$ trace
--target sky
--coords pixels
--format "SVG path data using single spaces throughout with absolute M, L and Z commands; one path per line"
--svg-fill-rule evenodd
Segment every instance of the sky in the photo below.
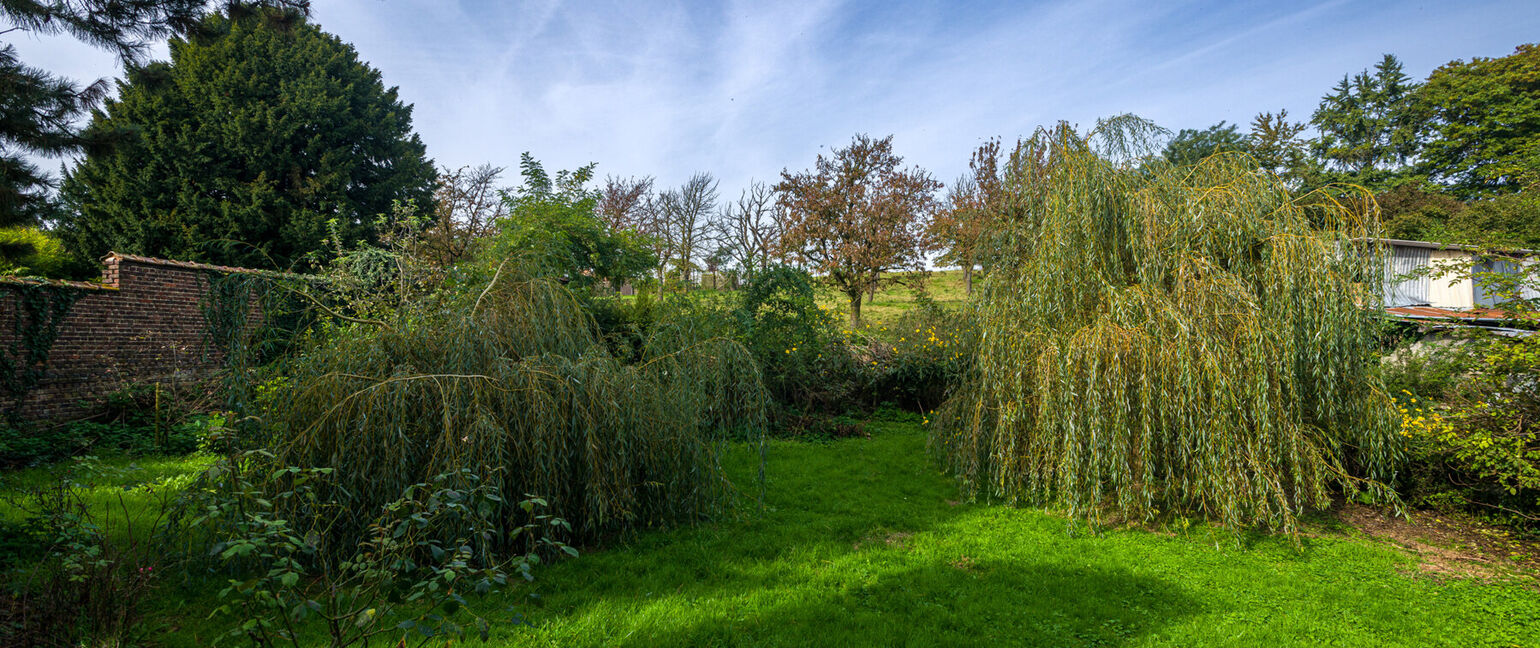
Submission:
M 1059 120 L 1088 125 L 1100 117 L 1133 112 L 1174 131 L 1227 120 L 1245 126 L 1257 112 L 1287 109 L 1291 118 L 1303 121 L 1341 76 L 1370 67 L 1385 53 L 1396 54 L 1416 80 L 1450 60 L 1505 56 L 1521 43 L 1540 41 L 1540 2 L 1532 0 L 1415 1 L 1332 0 L 1321 2 L 1055 0 L 1042 2 L 604 2 L 569 3 L 480 0 L 314 0 L 312 19 L 353 46 L 413 108 L 414 123 L 434 161 L 445 167 L 491 163 L 516 171 L 520 153 L 528 151 L 552 170 L 598 162 L 598 176 L 653 175 L 661 187 L 681 184 L 696 170 L 714 173 L 729 199 L 752 180 L 775 181 L 783 169 L 808 169 L 817 155 L 848 144 L 854 134 L 894 135 L 895 152 L 947 183 L 966 170 L 969 153 L 988 137 L 1013 140 Z M 24 35 L 14 41 L 27 63 L 82 81 L 119 75 L 113 56 L 71 40 Z

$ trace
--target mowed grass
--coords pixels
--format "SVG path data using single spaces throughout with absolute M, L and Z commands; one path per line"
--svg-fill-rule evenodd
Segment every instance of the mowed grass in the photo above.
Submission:
M 1414 560 L 1393 549 L 1344 533 L 1320 529 L 1297 548 L 1286 539 L 1200 529 L 1180 534 L 1120 529 L 1094 534 L 1072 530 L 1064 518 L 1038 510 L 957 501 L 957 487 L 925 454 L 925 431 L 913 423 L 875 422 L 871 438 L 819 443 L 772 441 L 768 447 L 767 508 L 755 510 L 757 448 L 735 445 L 729 456 L 730 469 L 747 502 L 741 518 L 682 529 L 647 532 L 622 545 L 584 551 L 581 557 L 538 569 L 536 582 L 475 603 L 483 615 L 505 619 L 517 613 L 525 624 L 494 627 L 493 646 L 1540 646 L 1540 596 L 1532 581 L 1439 580 L 1421 575 Z M 220 582 L 166 584 L 150 607 L 167 621 L 166 646 L 206 645 L 231 623 L 227 617 L 209 618 Z M 140 460 L 137 475 L 170 480 L 201 467 L 200 460 L 170 460 L 163 465 Z
M 1287 539 L 1242 537 L 1206 530 L 1178 536 L 1144 531 L 1072 532 L 1063 518 L 1042 511 L 957 502 L 957 487 L 926 458 L 923 431 L 911 424 L 873 424 L 874 437 L 819 444 L 774 441 L 769 448 L 768 511 L 746 520 L 644 535 L 628 545 L 592 552 L 542 571 L 528 594 L 497 601 L 497 606 L 515 604 L 531 625 L 499 630 L 493 643 L 500 646 L 1412 646 L 1540 646 L 1540 595 L 1530 582 L 1439 581 L 1419 575 L 1415 562 L 1395 550 L 1349 536 L 1307 537 L 1298 550 Z M 731 457 L 742 484 L 750 484 L 757 456 L 745 446 Z

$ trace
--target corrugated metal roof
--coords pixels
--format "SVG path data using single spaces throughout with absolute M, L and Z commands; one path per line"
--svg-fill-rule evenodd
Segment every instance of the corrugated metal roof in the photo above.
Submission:
M 1531 325 L 1540 324 L 1534 317 L 1525 317 L 1517 318 L 1507 311 L 1491 308 L 1457 309 L 1448 309 L 1429 306 L 1402 306 L 1385 308 L 1386 313 L 1398 318 L 1409 320 L 1417 320 L 1443 328 L 1459 328 L 1478 329 L 1501 335 L 1515 337 L 1527 337 L 1540 332 L 1524 328 L 1516 328 L 1504 325 L 1516 323 L 1516 320 L 1527 320 L 1524 324 Z
M 1385 309 L 1387 313 L 1400 316 L 1423 318 L 1470 319 L 1512 319 L 1506 311 L 1489 308 L 1463 309 L 1458 310 L 1426 306 L 1399 306 Z

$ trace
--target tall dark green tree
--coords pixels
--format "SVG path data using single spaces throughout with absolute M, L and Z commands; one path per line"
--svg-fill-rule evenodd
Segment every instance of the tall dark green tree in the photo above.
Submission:
M 1310 121 L 1319 134 L 1313 145 L 1313 152 L 1336 177 L 1330 179 L 1378 187 L 1393 185 L 1399 176 L 1404 176 L 1407 164 L 1417 153 L 1416 125 L 1411 107 L 1412 97 L 1419 85 L 1402 71 L 1402 65 L 1396 57 L 1386 54 L 1374 68 L 1343 78 L 1321 102 Z
M 1238 126 L 1222 121 L 1206 129 L 1182 129 L 1166 145 L 1162 154 L 1170 162 L 1181 165 L 1192 165 L 1216 153 L 1233 152 L 1246 152 L 1248 148 L 1248 141 L 1245 135 L 1239 132 Z
M 84 137 L 75 126 L 105 95 L 110 86 L 101 80 L 82 86 L 21 61 L 13 45 L 0 45 L 0 226 L 36 223 L 50 216 L 52 179 L 30 158 L 74 154 L 90 146 L 108 143 L 107 132 L 97 131 L 97 138 Z M 113 51 L 126 63 L 138 62 L 147 47 L 174 33 L 188 33 L 198 25 L 211 0 L 0 0 L 0 16 L 10 32 L 69 36 L 94 46 Z M 218 4 L 236 8 L 261 5 L 303 13 L 308 7 L 308 0 L 268 0 L 261 2 L 237 2 L 233 0 Z M 0 245 L 0 253 L 10 249 Z
M 383 85 L 380 73 L 359 60 L 353 48 L 292 12 L 257 10 L 208 17 L 194 35 L 171 40 L 171 61 L 131 67 L 117 97 L 95 114 L 87 132 L 110 131 L 131 133 L 112 149 L 91 155 L 67 175 L 61 193 L 68 211 L 61 219 L 61 234 L 74 252 L 96 257 L 110 250 L 239 265 L 285 266 L 322 247 L 330 235 L 348 242 L 373 239 L 377 216 L 391 211 L 393 200 L 411 201 L 428 208 L 436 171 L 411 127 L 411 108 Z
M 1287 110 L 1280 110 L 1276 113 L 1268 112 L 1260 113 L 1253 119 L 1247 141 L 1249 152 L 1260 168 L 1274 173 L 1291 185 L 1299 184 L 1307 172 L 1308 162 L 1307 142 L 1299 136 L 1309 127 L 1303 123 L 1289 121 Z
M 1436 181 L 1447 183 L 1458 196 L 1479 197 L 1504 193 L 1540 183 L 1540 44 L 1519 45 L 1515 53 L 1507 57 L 1451 62 L 1435 70 L 1416 94 L 1416 110 L 1425 120 L 1427 140 L 1421 154 L 1420 168 Z

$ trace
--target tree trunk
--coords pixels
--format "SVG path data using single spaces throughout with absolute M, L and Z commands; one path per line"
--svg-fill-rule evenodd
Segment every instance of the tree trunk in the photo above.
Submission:
M 860 321 L 861 304 L 863 297 L 863 291 L 858 288 L 854 293 L 848 293 L 850 310 L 850 326 L 852 331 L 859 329 Z
M 964 265 L 963 270 L 964 277 L 966 288 L 966 295 L 971 297 L 973 290 L 973 276 L 974 268 L 972 263 L 970 261 Z

